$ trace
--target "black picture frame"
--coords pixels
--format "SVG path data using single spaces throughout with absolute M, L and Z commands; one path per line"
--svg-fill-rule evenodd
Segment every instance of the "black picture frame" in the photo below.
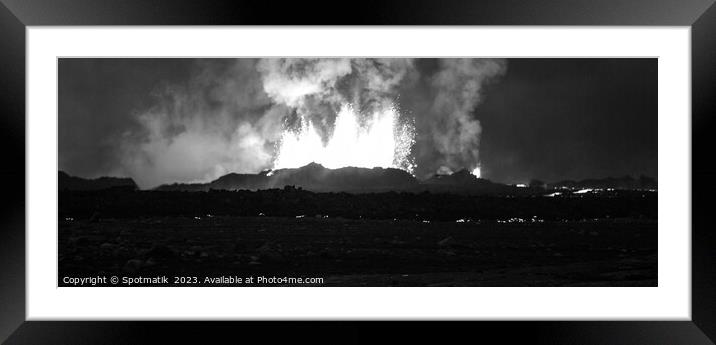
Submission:
M 414 339 L 447 342 L 465 336 L 475 339 L 497 335 L 502 342 L 605 344 L 709 344 L 716 341 L 716 271 L 712 265 L 716 256 L 716 234 L 709 225 L 710 199 L 716 189 L 711 183 L 716 177 L 716 170 L 709 155 L 713 146 L 716 106 L 716 9 L 712 0 L 611 0 L 605 1 L 579 0 L 521 1 L 512 0 L 477 2 L 448 0 L 345 3 L 341 2 L 289 2 L 282 4 L 272 2 L 155 0 L 145 1 L 109 0 L 0 0 L 0 99 L 3 158 L 0 164 L 0 176 L 3 180 L 2 197 L 4 204 L 0 209 L 0 338 L 11 344 L 56 344 L 143 343 L 155 339 L 165 343 L 176 340 L 204 343 L 215 337 L 228 336 L 237 343 L 249 336 L 267 340 L 309 340 L 313 342 L 364 342 L 376 338 L 374 330 L 381 330 L 380 339 L 403 341 Z M 48 26 L 52 25 L 545 25 L 690 26 L 692 58 L 692 187 L 692 230 L 692 321 L 637 321 L 491 322 L 427 323 L 325 322 L 278 323 L 234 322 L 95 322 L 81 321 L 25 322 L 25 184 L 18 181 L 25 181 L 25 26 Z

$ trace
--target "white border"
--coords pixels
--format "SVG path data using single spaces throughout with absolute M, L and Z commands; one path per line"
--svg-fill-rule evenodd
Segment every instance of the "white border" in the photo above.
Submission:
M 564 319 L 597 320 L 609 319 L 690 320 L 690 229 L 691 152 L 690 143 L 690 28 L 686 27 L 588 27 L 430 27 L 354 28 L 158 27 L 27 27 L 27 320 L 80 319 L 369 319 L 506 319 L 543 320 Z M 554 57 L 659 57 L 658 146 L 659 210 L 658 287 L 502 288 L 347 288 L 57 288 L 57 210 L 56 206 L 57 148 L 57 56 L 157 57 L 218 56 L 399 56 Z

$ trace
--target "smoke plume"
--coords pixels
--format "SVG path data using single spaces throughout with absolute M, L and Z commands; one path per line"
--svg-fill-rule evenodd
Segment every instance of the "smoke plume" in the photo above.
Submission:
M 480 139 L 482 128 L 474 113 L 476 107 L 483 98 L 483 86 L 489 81 L 505 72 L 506 64 L 504 60 L 488 59 L 441 59 L 439 63 L 439 69 L 430 79 L 430 83 L 434 96 L 429 116 L 427 117 L 435 150 L 439 153 L 433 164 L 440 167 L 444 171 L 455 171 L 459 169 L 467 169 L 472 170 L 479 166 L 479 157 Z
M 390 106 L 398 97 L 397 88 L 413 70 L 412 59 L 396 59 L 294 58 L 292 59 L 263 59 L 258 62 L 257 69 L 261 74 L 264 92 L 277 104 L 282 104 L 294 110 L 299 119 L 304 118 L 320 128 L 325 136 L 330 134 L 335 116 L 343 105 L 350 104 L 357 108 L 360 114 L 369 114 L 377 109 Z M 292 122 L 295 126 L 295 117 Z

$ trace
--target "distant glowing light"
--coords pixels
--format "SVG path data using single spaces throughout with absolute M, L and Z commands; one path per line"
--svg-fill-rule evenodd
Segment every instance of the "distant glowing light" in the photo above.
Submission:
M 327 168 L 333 169 L 350 166 L 368 168 L 381 167 L 386 168 L 390 167 L 399 168 L 412 173 L 414 168 L 410 155 L 415 139 L 415 133 L 413 125 L 409 122 L 401 123 L 397 112 L 393 107 L 372 113 L 363 126 L 359 122 L 359 114 L 349 105 L 344 105 L 338 113 L 332 135 L 325 144 L 315 126 L 303 117 L 299 131 L 285 130 L 282 135 L 273 169 L 294 168 L 304 166 L 312 162 L 318 163 Z
M 516 187 L 521 188 L 526 188 L 527 186 L 526 184 L 520 183 L 521 184 L 516 184 Z
M 480 178 L 481 176 L 481 170 L 479 166 L 475 168 L 472 172 L 472 173 L 475 177 Z
M 576 194 L 583 194 L 588 193 L 593 191 L 593 189 L 589 188 L 585 189 L 582 189 L 575 192 L 573 193 Z

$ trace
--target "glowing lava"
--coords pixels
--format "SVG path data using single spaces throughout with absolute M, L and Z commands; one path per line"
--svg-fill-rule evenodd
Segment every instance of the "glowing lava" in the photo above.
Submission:
M 381 167 L 386 168 L 390 167 L 402 169 L 412 173 L 414 166 L 410 156 L 414 141 L 414 126 L 410 123 L 401 123 L 397 111 L 391 107 L 370 115 L 362 127 L 358 120 L 358 113 L 349 105 L 344 105 L 337 115 L 333 132 L 325 144 L 316 128 L 304 118 L 298 131 L 285 130 L 282 135 L 274 165 L 274 169 L 302 167 L 312 162 L 318 163 L 327 168 L 334 169 L 344 167 L 361 167 L 366 168 Z
M 476 178 L 480 178 L 481 176 L 481 170 L 479 166 L 475 168 L 472 172 L 472 173 Z

